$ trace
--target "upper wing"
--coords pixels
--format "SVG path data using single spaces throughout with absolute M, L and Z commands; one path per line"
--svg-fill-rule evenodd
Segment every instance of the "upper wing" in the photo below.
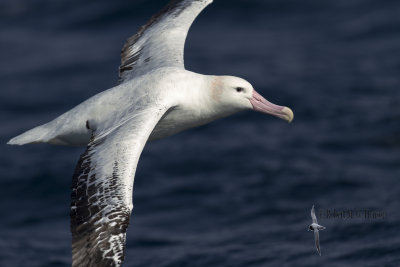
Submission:
M 185 40 L 189 29 L 192 23 L 201 11 L 214 0 L 171 0 L 162 10 L 151 18 L 136 34 L 129 38 L 122 48 L 121 55 L 121 64 L 119 68 L 119 82 L 121 83 L 160 67 L 173 67 L 184 68 L 184 61 L 183 57 Z
M 120 266 L 124 258 L 125 240 L 126 230 L 128 226 L 132 208 L 132 193 L 134 176 L 139 157 L 148 138 L 158 121 L 167 111 L 167 107 L 156 107 L 138 112 L 134 117 L 118 124 L 111 129 L 96 130 L 85 152 L 80 158 L 73 175 L 71 199 L 72 262 L 73 267 L 87 267 Z
M 313 204 L 311 211 L 311 215 L 313 223 L 317 223 L 316 224 L 318 223 L 317 220 L 315 213 L 314 206 Z

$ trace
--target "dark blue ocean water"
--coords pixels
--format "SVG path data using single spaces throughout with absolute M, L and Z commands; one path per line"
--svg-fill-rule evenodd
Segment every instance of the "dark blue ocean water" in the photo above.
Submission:
M 260 93 L 273 102 L 292 107 L 296 119 L 289 125 L 278 119 L 250 112 L 243 113 L 160 141 L 149 143 L 143 152 L 135 180 L 133 217 L 128 232 L 126 266 L 400 266 L 400 2 L 384 0 L 216 0 L 199 17 L 191 29 L 185 50 L 186 68 L 200 73 L 237 75 L 249 80 Z M 116 84 L 120 49 L 127 38 L 167 1 L 45 0 L 1 0 L 0 5 L 0 240 L 0 266 L 70 266 L 69 200 L 71 177 L 82 148 L 35 145 L 17 147 L 5 146 L 8 139 L 30 128 L 48 121 L 89 97 Z M 328 228 L 321 232 L 322 257 L 317 256 L 312 233 L 306 230 L 310 222 L 310 208 L 315 203 L 320 223 Z M 365 217 L 364 208 L 378 215 Z M 332 213 L 346 211 L 344 218 Z

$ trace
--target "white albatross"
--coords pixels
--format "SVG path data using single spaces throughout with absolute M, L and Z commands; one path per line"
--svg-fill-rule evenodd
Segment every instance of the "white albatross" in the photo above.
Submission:
M 325 228 L 325 227 L 318 224 L 317 218 L 315 212 L 314 206 L 313 204 L 311 211 L 312 224 L 310 225 L 308 230 L 314 232 L 315 244 L 319 256 L 321 256 L 321 252 L 319 238 L 319 231 L 324 230 Z
M 132 192 L 135 172 L 140 155 L 147 140 L 152 140 L 166 137 L 186 129 L 198 126 L 243 110 L 251 109 L 273 115 L 291 122 L 294 113 L 288 108 L 272 104 L 258 94 L 248 82 L 240 78 L 228 76 L 211 76 L 198 74 L 185 70 L 183 57 L 185 40 L 191 24 L 198 15 L 213 0 L 172 0 L 133 36 L 126 41 L 121 53 L 121 65 L 119 69 L 119 85 L 94 96 L 50 122 L 32 129 L 10 140 L 7 144 L 20 145 L 32 143 L 44 143 L 79 146 L 88 146 L 79 159 L 72 180 L 71 206 L 72 266 L 121 266 L 124 259 L 126 232 L 129 223 L 132 207 Z

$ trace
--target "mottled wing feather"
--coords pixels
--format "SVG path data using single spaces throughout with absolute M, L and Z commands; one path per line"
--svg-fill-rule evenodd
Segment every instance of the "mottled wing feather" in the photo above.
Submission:
M 126 230 L 128 226 L 132 208 L 132 195 L 133 183 L 136 166 L 142 150 L 150 134 L 157 123 L 168 108 L 164 108 L 148 109 L 111 130 L 107 129 L 94 132 L 92 139 L 77 165 L 73 176 L 71 199 L 72 263 L 73 267 L 89 267 L 120 266 L 124 258 Z
M 314 205 L 313 204 L 311 211 L 311 215 L 313 223 L 317 223 L 316 224 L 318 223 L 317 220 L 315 213 Z
M 184 68 L 184 61 L 183 57 L 185 40 L 190 26 L 198 15 L 213 0 L 171 0 L 164 8 L 150 19 L 136 34 L 129 38 L 122 48 L 121 55 L 121 64 L 119 70 L 119 82 L 122 83 L 133 78 L 146 73 L 154 69 L 164 67 L 173 67 Z

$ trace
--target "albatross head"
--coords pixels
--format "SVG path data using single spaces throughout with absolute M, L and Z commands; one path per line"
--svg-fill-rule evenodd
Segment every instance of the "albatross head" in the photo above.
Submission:
M 218 99 L 221 105 L 225 107 L 229 107 L 235 109 L 235 110 L 250 109 L 267 114 L 272 115 L 290 122 L 292 121 L 294 116 L 292 111 L 290 108 L 273 104 L 260 95 L 259 93 L 255 91 L 251 84 L 245 80 L 237 77 L 227 76 L 217 77 L 214 83 L 218 86 L 213 87 L 214 95 L 218 93 Z

